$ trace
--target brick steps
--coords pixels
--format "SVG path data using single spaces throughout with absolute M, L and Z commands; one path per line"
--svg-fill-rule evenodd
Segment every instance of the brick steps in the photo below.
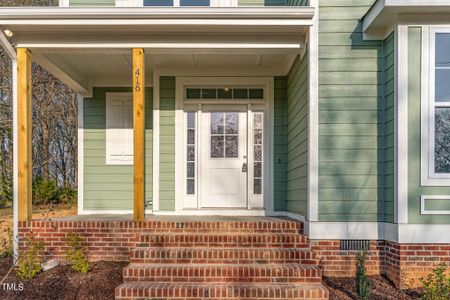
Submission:
M 177 283 L 153 283 L 143 282 L 141 283 L 131 283 L 123 284 L 116 289 L 116 300 L 147 299 L 163 299 L 167 300 L 184 299 L 188 300 L 213 299 L 262 299 L 266 300 L 285 299 L 300 299 L 323 300 L 328 299 L 328 290 L 320 284 L 309 284 L 305 285 L 299 284 L 292 285 L 286 284 L 257 285 L 251 284 L 199 284 Z
M 170 221 L 153 224 L 142 229 L 142 233 L 137 240 L 138 244 L 130 253 L 130 264 L 123 271 L 124 283 L 116 288 L 116 300 L 138 299 L 183 299 L 187 300 L 204 299 L 328 299 L 328 291 L 322 284 L 322 271 L 306 236 L 300 234 L 301 224 L 292 220 L 269 218 L 256 218 L 245 221 L 194 221 L 178 222 Z
M 192 233 L 146 234 L 141 236 L 139 247 L 225 247 L 229 248 L 233 247 L 244 248 L 242 247 L 255 248 L 309 248 L 309 244 L 305 236 L 291 233 L 256 233 L 210 233 L 204 234 Z
M 228 264 L 214 265 L 180 265 L 176 264 L 172 265 L 151 265 L 131 264 L 123 270 L 124 282 L 135 282 L 139 281 L 150 282 L 181 282 L 186 283 L 190 282 L 207 283 L 235 282 L 260 283 L 320 283 L 322 275 L 320 270 L 315 266 L 305 266 L 298 264 L 281 264 L 277 265 L 257 264 L 235 265 Z
M 166 248 L 154 247 L 150 248 L 142 247 L 138 247 L 131 251 L 130 258 L 130 263 L 164 263 L 169 264 L 173 263 L 188 264 L 223 264 L 227 263 L 232 264 L 249 264 L 260 263 L 273 264 L 300 263 L 304 265 L 317 265 L 318 262 L 313 252 L 308 249 L 278 248 L 203 248 L 199 247 L 195 248 Z

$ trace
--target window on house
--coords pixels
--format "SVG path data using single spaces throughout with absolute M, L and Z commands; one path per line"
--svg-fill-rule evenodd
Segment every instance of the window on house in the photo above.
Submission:
M 133 118 L 132 95 L 131 93 L 107 93 L 106 100 L 106 164 L 113 165 L 129 165 L 133 164 Z
M 144 6 L 195 6 L 210 6 L 210 0 L 144 0 Z
M 186 193 L 189 195 L 195 195 L 196 170 L 196 151 L 195 147 L 196 143 L 196 116 L 195 112 L 186 112 L 186 131 L 186 176 Z
M 450 83 L 450 33 L 435 33 L 435 49 L 434 70 L 431 71 L 434 73 L 434 92 L 431 101 L 431 111 L 434 111 L 433 115 L 434 119 L 434 154 L 434 173 L 439 174 L 443 173 L 450 174 Z
M 172 0 L 144 0 L 144 6 L 172 6 L 174 5 L 174 1 Z

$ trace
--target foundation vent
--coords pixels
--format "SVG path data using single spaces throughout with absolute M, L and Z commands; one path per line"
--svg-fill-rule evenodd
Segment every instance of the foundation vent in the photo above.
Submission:
M 367 250 L 369 249 L 370 241 L 368 240 L 341 240 L 340 243 L 340 250 L 347 251 L 362 251 Z

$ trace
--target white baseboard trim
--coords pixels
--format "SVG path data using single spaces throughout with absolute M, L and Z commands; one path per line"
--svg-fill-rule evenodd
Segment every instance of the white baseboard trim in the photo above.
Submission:
M 401 243 L 450 243 L 450 224 L 397 224 L 381 222 L 309 222 L 309 236 L 311 240 L 341 240 L 345 239 L 368 240 L 386 240 Z
M 153 215 L 158 215 L 179 216 L 268 216 L 264 210 L 251 210 L 243 209 L 241 210 L 192 210 L 170 211 L 153 211 Z
M 118 215 L 133 214 L 133 210 L 80 210 L 78 212 L 78 215 Z M 152 214 L 152 212 L 151 210 L 147 210 L 146 209 L 145 214 Z

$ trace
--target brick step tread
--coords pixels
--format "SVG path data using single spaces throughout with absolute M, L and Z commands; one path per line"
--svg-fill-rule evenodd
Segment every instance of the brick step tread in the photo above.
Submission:
M 309 249 L 281 248 L 210 248 L 196 247 L 182 248 L 172 247 L 168 248 L 152 247 L 140 247 L 133 249 L 130 253 L 130 263 L 205 263 L 209 264 L 232 263 L 246 264 L 249 263 L 298 263 L 312 265 L 318 264 L 315 253 Z
M 237 221 L 229 220 L 219 221 L 215 220 L 207 221 L 202 220 L 196 221 L 197 220 L 179 221 L 175 220 L 159 221 L 145 221 L 143 224 L 143 231 L 153 230 L 158 231 L 164 230 L 166 232 L 187 232 L 191 231 L 198 232 L 209 232 L 213 231 L 220 232 L 241 231 L 252 232 L 289 232 L 298 233 L 302 228 L 302 224 L 294 220 L 279 218 L 267 218 L 262 220 L 254 219 L 256 220 Z
M 223 233 L 192 234 L 178 233 L 158 233 L 156 234 L 143 234 L 140 238 L 140 244 L 136 245 L 139 247 L 155 247 L 162 246 L 166 247 L 177 246 L 214 247 L 230 247 L 234 246 L 243 247 L 271 247 L 294 248 L 309 248 L 309 243 L 306 237 L 300 234 L 284 233 L 266 233 L 262 234 L 244 233 L 235 233 L 231 234 Z
M 237 265 L 224 264 L 208 265 L 202 264 L 198 265 L 192 264 L 131 264 L 123 269 L 124 282 L 146 281 L 169 282 L 225 282 L 282 283 L 320 283 L 322 279 L 322 272 L 318 266 L 311 266 L 296 264 L 257 264 Z
M 287 284 L 240 284 L 236 283 L 228 284 L 201 284 L 179 283 L 149 283 L 144 282 L 140 283 L 125 283 L 118 286 L 115 291 L 115 300 L 126 300 L 148 298 L 152 299 L 178 300 L 183 299 L 187 300 L 214 299 L 230 299 L 253 300 L 262 299 L 266 300 L 285 299 L 300 299 L 323 300 L 328 299 L 328 290 L 321 284 L 297 284 L 293 285 Z

